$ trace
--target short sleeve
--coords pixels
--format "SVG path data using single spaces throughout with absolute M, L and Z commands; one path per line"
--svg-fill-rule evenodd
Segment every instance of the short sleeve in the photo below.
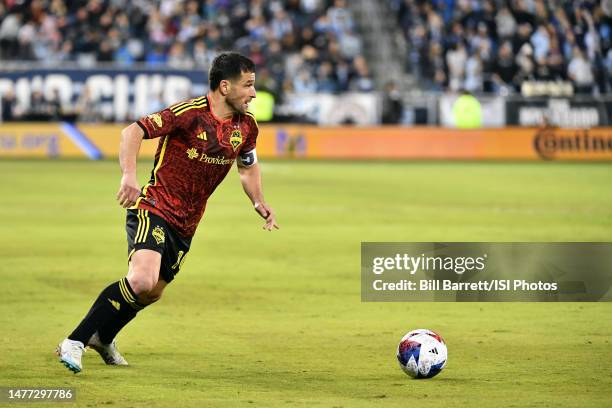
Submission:
M 258 125 L 255 118 L 251 114 L 247 112 L 247 117 L 250 119 L 249 124 L 248 135 L 247 139 L 245 143 L 241 149 L 241 153 L 248 153 L 256 148 L 256 142 L 258 135 L 259 130 Z
M 159 112 L 150 114 L 139 119 L 137 123 L 143 130 L 145 134 L 145 139 L 151 139 L 160 137 L 172 133 L 177 126 L 176 116 L 170 108 L 168 108 Z

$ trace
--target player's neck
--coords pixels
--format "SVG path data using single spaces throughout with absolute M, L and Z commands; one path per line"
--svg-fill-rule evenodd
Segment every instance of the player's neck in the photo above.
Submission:
M 232 118 L 235 112 L 226 102 L 224 97 L 220 93 L 212 91 L 208 95 L 208 99 L 210 102 L 210 107 L 212 112 L 218 119 L 222 120 L 226 120 Z

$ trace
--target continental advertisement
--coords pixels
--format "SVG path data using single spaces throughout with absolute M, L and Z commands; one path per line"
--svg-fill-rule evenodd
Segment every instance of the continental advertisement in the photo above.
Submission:
M 264 158 L 391 160 L 481 160 L 612 161 L 612 127 L 584 129 L 550 128 L 510 128 L 467 130 L 421 127 L 327 127 L 288 125 L 261 125 L 257 146 L 258 156 Z M 66 123 L 48 124 L 19 123 L 15 124 L 0 124 L 0 157 L 49 158 L 75 158 L 84 157 L 92 159 L 115 158 L 118 154 L 121 125 L 75 124 Z M 157 147 L 157 140 L 147 140 L 142 143 L 141 156 L 152 157 Z

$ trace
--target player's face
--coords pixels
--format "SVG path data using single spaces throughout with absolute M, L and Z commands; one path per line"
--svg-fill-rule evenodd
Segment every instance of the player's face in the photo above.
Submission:
M 255 83 L 255 73 L 243 72 L 240 78 L 235 80 L 230 81 L 231 85 L 228 93 L 226 97 L 227 104 L 236 112 L 246 114 L 250 101 L 256 97 L 256 93 L 254 85 Z

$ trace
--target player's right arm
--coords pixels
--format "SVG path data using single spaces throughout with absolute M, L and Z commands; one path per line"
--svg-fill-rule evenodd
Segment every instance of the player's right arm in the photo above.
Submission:
M 140 195 L 140 187 L 138 184 L 136 172 L 137 158 L 143 138 L 145 134 L 142 128 L 137 123 L 133 123 L 122 130 L 121 137 L 119 155 L 119 160 L 122 173 L 120 188 L 117 194 L 117 200 L 122 207 L 127 208 L 133 206 Z
M 131 124 L 121 132 L 121 138 L 119 158 L 122 172 L 122 176 L 120 188 L 117 194 L 117 199 L 122 207 L 127 208 L 131 207 L 135 204 L 141 193 L 136 176 L 136 168 L 137 158 L 143 138 L 148 139 L 158 138 L 162 136 L 172 134 L 179 125 L 176 114 L 190 104 L 187 102 L 183 102 L 172 106 L 159 112 L 148 115 Z

